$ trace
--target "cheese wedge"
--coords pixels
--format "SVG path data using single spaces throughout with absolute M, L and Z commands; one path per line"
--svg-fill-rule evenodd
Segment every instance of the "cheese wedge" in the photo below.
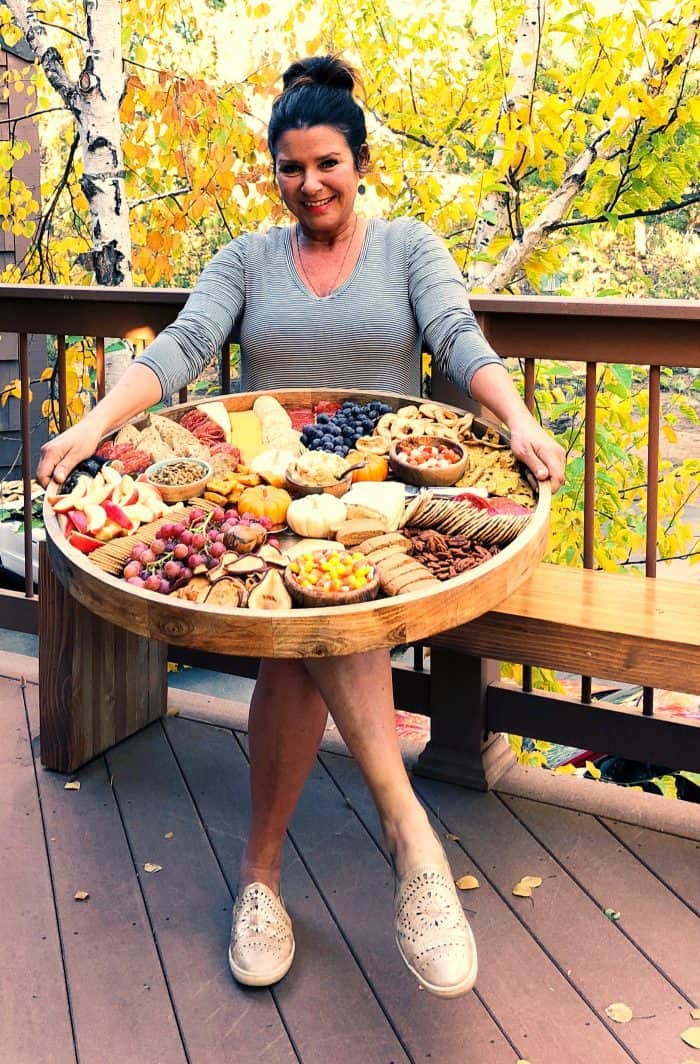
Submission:
M 265 449 L 262 434 L 262 428 L 260 420 L 253 411 L 242 411 L 229 413 L 230 433 L 230 442 L 240 450 L 244 464 L 249 466 L 253 459 Z
M 343 501 L 346 505 L 348 519 L 361 518 L 382 518 L 388 532 L 396 530 L 403 515 L 405 504 L 405 492 L 404 485 L 398 482 L 358 482 L 343 496 Z

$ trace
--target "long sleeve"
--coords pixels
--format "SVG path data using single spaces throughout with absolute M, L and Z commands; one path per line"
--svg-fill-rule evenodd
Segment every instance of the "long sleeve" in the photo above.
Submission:
M 423 336 L 424 347 L 432 353 L 441 371 L 455 384 L 469 393 L 472 377 L 479 368 L 489 363 L 502 364 L 501 360 L 484 338 L 470 306 L 464 281 L 445 244 L 425 224 L 411 219 L 408 240 L 409 293 L 415 316 Z
M 148 347 L 138 361 L 153 370 L 161 384 L 163 395 L 172 394 L 198 377 L 212 358 L 216 356 L 238 322 L 245 303 L 245 276 L 248 238 L 244 236 L 236 239 L 220 250 L 202 272 L 184 307 L 173 322 L 164 329 Z

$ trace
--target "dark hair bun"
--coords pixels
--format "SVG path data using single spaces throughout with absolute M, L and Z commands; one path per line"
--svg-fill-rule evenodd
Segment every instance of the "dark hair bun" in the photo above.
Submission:
M 299 60 L 289 66 L 283 75 L 283 87 L 285 91 L 304 85 L 320 85 L 332 88 L 344 90 L 351 94 L 360 80 L 353 69 L 339 57 L 332 55 L 316 57 L 310 57 Z

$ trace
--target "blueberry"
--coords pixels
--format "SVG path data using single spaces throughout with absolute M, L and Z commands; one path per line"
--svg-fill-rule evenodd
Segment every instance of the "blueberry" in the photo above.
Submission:
M 329 415 L 326 413 L 318 413 L 316 420 L 317 424 L 324 425 L 328 423 L 330 419 Z

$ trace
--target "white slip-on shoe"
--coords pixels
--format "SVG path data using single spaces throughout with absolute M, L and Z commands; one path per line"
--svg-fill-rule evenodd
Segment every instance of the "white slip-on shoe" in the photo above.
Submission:
M 231 936 L 228 957 L 231 971 L 238 982 L 251 986 L 268 986 L 277 982 L 288 972 L 294 958 L 295 946 L 291 921 L 281 897 L 263 883 L 255 882 L 250 884 L 238 895 L 233 910 Z
M 414 867 L 399 879 L 395 874 L 395 888 L 394 901 L 396 943 L 403 960 L 424 988 L 436 995 L 444 997 L 457 997 L 471 990 L 476 980 L 478 967 L 476 946 L 471 929 L 462 909 L 446 855 L 442 864 L 431 863 Z

